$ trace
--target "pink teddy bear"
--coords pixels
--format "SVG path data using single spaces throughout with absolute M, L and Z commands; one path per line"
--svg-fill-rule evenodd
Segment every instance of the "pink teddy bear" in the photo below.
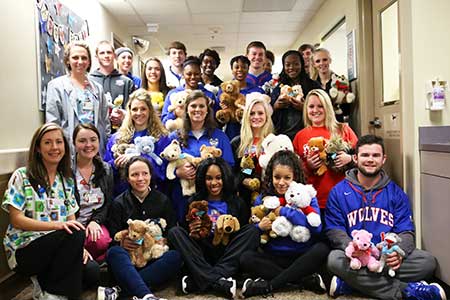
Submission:
M 380 253 L 377 247 L 375 247 L 371 241 L 373 235 L 367 231 L 363 229 L 364 230 L 353 230 L 351 234 L 353 238 L 349 243 L 345 250 L 345 254 L 350 260 L 350 268 L 356 270 L 357 270 L 366 265 L 368 269 L 373 272 L 377 272 L 380 267 L 380 263 L 377 259 L 380 257 Z

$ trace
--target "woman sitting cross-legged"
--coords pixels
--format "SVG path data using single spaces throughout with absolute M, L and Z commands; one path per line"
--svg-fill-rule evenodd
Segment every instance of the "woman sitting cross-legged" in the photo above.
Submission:
M 182 292 L 186 294 L 195 291 L 204 293 L 208 290 L 231 299 L 236 295 L 236 281 L 230 277 L 237 275 L 239 267 L 239 259 L 246 250 L 256 250 L 259 242 L 259 233 L 256 227 L 248 225 L 244 216 L 249 214 L 244 211 L 245 206 L 242 200 L 237 196 L 230 167 L 222 158 L 208 158 L 198 166 L 195 184 L 197 192 L 191 198 L 189 202 L 193 205 L 198 203 L 202 204 L 203 210 L 199 207 L 192 211 L 194 218 L 185 228 L 179 226 L 171 229 L 168 236 L 169 242 L 180 252 L 185 264 L 186 274 L 182 279 Z M 224 215 L 229 215 L 235 230 L 226 241 L 217 239 L 223 231 L 221 226 Z M 206 221 L 202 222 L 203 214 L 207 214 Z M 236 222 L 240 224 L 238 229 Z

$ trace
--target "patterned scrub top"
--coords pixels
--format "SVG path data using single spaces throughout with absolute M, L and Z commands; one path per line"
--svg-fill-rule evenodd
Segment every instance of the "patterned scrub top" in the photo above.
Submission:
M 73 215 L 78 209 L 78 205 L 75 199 L 74 192 L 74 181 L 70 178 L 63 178 L 59 173 L 56 177 L 52 187 L 48 190 L 41 188 L 37 191 L 34 190 L 26 174 L 26 168 L 24 167 L 16 170 L 12 175 L 8 184 L 8 188 L 5 192 L 4 200 L 2 204 L 2 208 L 9 213 L 9 205 L 19 210 L 23 211 L 25 216 L 40 221 L 48 222 L 49 221 L 58 221 L 65 222 L 69 216 Z M 26 231 L 15 228 L 9 223 L 3 242 L 9 266 L 13 270 L 17 264 L 15 256 L 16 250 L 24 247 L 38 238 L 53 231 Z

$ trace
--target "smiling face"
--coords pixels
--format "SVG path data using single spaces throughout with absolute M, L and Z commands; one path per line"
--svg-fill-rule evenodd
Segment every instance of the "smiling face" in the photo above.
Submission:
M 131 102 L 130 108 L 131 118 L 135 127 L 136 130 L 139 131 L 144 130 L 148 125 L 150 114 L 150 110 L 145 101 L 142 101 L 135 99 Z
M 308 119 L 311 121 L 312 125 L 316 127 L 320 127 L 325 125 L 325 121 L 326 115 L 324 107 L 318 96 L 314 95 L 311 95 L 308 99 L 306 104 L 307 114 Z
M 273 167 L 272 180 L 273 185 L 276 193 L 280 196 L 285 194 L 289 187 L 289 186 L 294 179 L 294 174 L 293 170 L 290 166 L 278 164 Z
M 214 73 L 217 67 L 217 63 L 213 57 L 204 55 L 201 65 L 201 68 L 204 74 L 208 76 L 212 76 Z
M 205 98 L 201 97 L 190 102 L 187 107 L 187 111 L 189 118 L 191 121 L 191 123 L 201 123 L 205 121 L 208 112 L 207 101 Z
M 238 60 L 234 62 L 233 61 L 232 70 L 232 74 L 234 78 L 235 79 L 239 81 L 245 81 L 247 75 L 249 70 L 249 66 L 245 63 L 242 61 Z
M 305 64 L 305 68 L 309 67 L 311 59 L 312 53 L 313 55 L 312 49 L 308 48 L 302 52 L 301 53 L 302 56 L 304 60 Z
M 223 185 L 222 174 L 220 169 L 219 166 L 215 165 L 210 165 L 205 175 L 205 182 L 209 198 L 209 199 L 213 200 L 217 200 L 221 199 L 222 195 L 222 189 Z
M 326 51 L 319 51 L 315 53 L 314 52 L 313 60 L 314 64 L 314 68 L 316 68 L 319 73 L 324 74 L 328 74 L 330 71 L 330 67 L 331 59 L 329 55 Z
M 79 46 L 75 46 L 71 48 L 69 58 L 70 69 L 72 73 L 81 74 L 85 74 L 91 63 L 89 59 L 88 51 L 84 48 Z
M 99 148 L 99 138 L 95 132 L 89 129 L 81 128 L 75 138 L 75 150 L 79 158 L 85 159 L 92 160 L 98 152 Z
M 132 67 L 133 57 L 129 52 L 126 51 L 122 53 L 117 57 L 118 68 L 121 73 L 126 74 L 130 71 Z
M 136 161 L 130 165 L 128 171 L 128 177 L 127 179 L 133 191 L 138 195 L 145 194 L 148 190 L 149 184 L 150 186 L 151 176 L 150 171 L 148 165 L 144 162 L 140 161 Z
M 291 78 L 296 78 L 299 76 L 302 67 L 300 59 L 298 55 L 290 54 L 292 55 L 289 55 L 285 58 L 283 67 L 286 74 Z
M 247 56 L 250 61 L 251 65 L 252 68 L 257 69 L 263 68 L 264 63 L 265 59 L 265 51 L 263 48 L 255 47 L 251 47 L 248 51 L 248 52 Z
M 198 65 L 194 64 L 190 64 L 186 66 L 185 67 L 183 71 L 183 76 L 185 80 L 186 86 L 186 88 L 194 90 L 194 89 L 198 89 L 198 85 L 201 80 L 201 73 L 200 68 Z
M 363 175 L 367 177 L 376 177 L 381 171 L 387 157 L 383 154 L 383 150 L 380 144 L 366 144 L 358 147 L 358 153 L 354 157 L 359 172 Z
M 65 153 L 64 140 L 63 136 L 61 131 L 56 129 L 47 132 L 43 135 L 40 141 L 39 146 L 37 150 L 40 154 L 42 161 L 46 166 L 51 165 L 58 165 Z
M 100 65 L 101 66 L 106 68 L 112 66 L 114 62 L 115 55 L 111 45 L 104 43 L 106 44 L 101 43 L 103 44 L 98 45 L 96 56 Z
M 161 76 L 161 69 L 160 65 L 157 61 L 153 60 L 152 60 L 147 63 L 145 73 L 147 79 L 149 83 L 159 83 Z
M 255 129 L 259 129 L 263 127 L 266 122 L 267 118 L 266 111 L 265 113 L 264 105 L 261 103 L 258 103 L 254 104 L 250 111 L 249 118 L 250 116 L 250 124 L 251 128 Z

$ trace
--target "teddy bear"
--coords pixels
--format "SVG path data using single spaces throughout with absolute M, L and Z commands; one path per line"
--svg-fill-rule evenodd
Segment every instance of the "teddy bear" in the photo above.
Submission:
M 251 203 L 253 204 L 255 200 L 259 193 L 261 183 L 259 178 L 255 177 L 255 163 L 251 155 L 247 154 L 244 154 L 244 155 L 241 159 L 240 163 L 241 171 L 244 175 L 244 179 L 243 184 L 248 190 L 252 191 L 251 196 Z
M 129 154 L 137 152 L 136 148 L 134 144 L 123 143 L 117 144 L 116 142 L 111 148 L 112 153 L 113 151 L 113 155 L 114 159 L 118 158 L 121 155 L 125 154 Z
M 326 154 L 327 152 L 327 158 L 326 162 L 329 168 L 333 169 L 336 172 L 344 172 L 346 169 L 346 167 L 337 168 L 335 165 L 334 161 L 336 158 L 338 153 L 342 151 L 347 152 L 351 149 L 351 148 L 350 144 L 343 140 L 341 136 L 339 135 L 333 135 L 327 142 L 325 148 Z
M 190 154 L 182 153 L 180 144 L 177 140 L 173 140 L 160 154 L 160 157 L 166 159 L 168 163 L 166 170 L 166 175 L 167 179 L 172 180 L 176 178 L 174 173 L 177 168 L 187 163 L 193 164 L 193 158 Z M 180 183 L 182 188 L 182 192 L 183 196 L 189 196 L 195 193 L 195 180 L 189 180 L 180 178 Z
M 210 233 L 212 226 L 212 222 L 208 214 L 208 202 L 204 200 L 200 200 L 198 201 L 192 201 L 189 205 L 188 212 L 186 216 L 186 222 L 190 223 L 197 220 L 201 220 L 201 225 L 197 231 L 191 231 L 189 234 L 191 238 L 198 239 L 202 239 L 208 237 Z
M 327 154 L 325 150 L 325 148 L 327 141 L 326 139 L 320 136 L 318 137 L 314 137 L 309 139 L 308 143 L 304 145 L 304 152 L 306 156 L 310 154 L 308 153 L 314 153 L 312 154 L 318 153 L 320 158 L 322 162 L 321 166 L 314 172 L 317 176 L 322 176 L 327 170 L 326 162 L 327 158 Z
M 366 265 L 368 269 L 373 272 L 378 272 L 380 267 L 380 263 L 377 259 L 380 257 L 380 253 L 377 247 L 375 247 L 371 241 L 373 235 L 369 232 L 363 229 L 359 230 L 353 230 L 351 233 L 353 240 L 349 242 L 348 246 L 345 249 L 345 254 L 350 260 L 350 268 L 356 270 L 357 270 Z
M 385 233 L 383 232 L 380 234 L 381 238 L 381 242 L 377 244 L 377 249 L 381 249 L 380 266 L 377 272 L 382 272 L 383 269 L 386 263 L 386 259 L 389 254 L 396 252 L 403 257 L 405 256 L 405 252 L 398 245 L 401 241 L 400 236 L 395 233 L 391 232 Z M 389 276 L 394 277 L 396 273 L 391 267 L 388 267 L 388 272 Z
M 350 93 L 349 82 L 344 75 L 340 76 L 333 73 L 331 77 L 331 87 L 329 91 L 329 94 L 333 104 L 334 110 L 336 115 L 340 115 L 344 113 L 339 106 L 345 103 L 351 103 L 355 100 L 355 96 L 351 91 Z
M 302 101 L 304 96 L 303 91 L 301 85 L 295 85 L 291 87 L 292 86 L 286 85 L 279 85 L 281 86 L 280 91 L 280 96 L 283 97 L 292 97 L 296 100 L 298 101 Z
M 225 124 L 231 121 L 239 122 L 242 120 L 243 110 L 245 103 L 245 99 L 244 95 L 240 94 L 240 86 L 239 81 L 235 80 L 224 81 L 220 86 L 222 91 L 219 98 L 221 108 L 222 107 L 226 107 L 219 109 L 216 113 L 216 118 L 220 123 Z
M 150 93 L 151 97 L 151 102 L 153 107 L 156 112 L 161 112 L 162 109 L 164 104 L 164 97 L 163 93 L 159 92 L 152 92 Z
M 286 135 L 281 134 L 279 135 L 275 135 L 271 133 L 263 139 L 261 146 L 263 151 L 259 158 L 259 164 L 264 171 L 273 154 L 278 151 L 283 150 L 287 150 L 294 151 L 293 145 L 291 139 Z
M 262 204 L 255 206 L 251 207 L 251 216 L 248 223 L 258 224 L 264 217 L 270 218 L 268 219 L 273 222 L 278 216 L 274 212 L 275 209 L 280 206 L 280 202 L 278 197 L 274 196 L 265 196 L 262 200 Z M 260 244 L 266 244 L 272 236 L 273 239 L 278 236 L 276 232 L 272 230 L 268 232 L 263 232 L 260 237 Z
M 141 245 L 134 250 L 128 251 L 131 259 L 132 264 L 139 268 L 144 267 L 151 258 L 151 250 L 155 243 L 155 240 L 152 236 L 149 231 L 149 220 L 144 221 L 140 220 L 135 220 L 127 219 L 128 229 L 123 230 L 116 233 L 114 237 L 114 240 L 122 243 L 125 237 L 127 237 L 135 242 L 135 243 Z
M 139 136 L 134 139 L 134 141 L 135 145 L 140 154 L 144 154 L 150 157 L 154 160 L 157 165 L 161 165 L 163 161 L 154 153 L 155 147 L 155 138 L 152 136 Z
M 278 85 L 279 81 L 279 75 L 278 73 L 274 73 L 272 76 L 272 79 L 271 79 L 263 84 L 262 88 L 267 95 L 270 95 L 277 85 Z
M 321 223 L 320 215 L 316 212 L 312 206 L 310 206 L 312 198 L 316 196 L 317 192 L 311 184 L 306 185 L 292 181 L 290 184 L 285 194 L 286 206 L 296 209 L 300 209 L 306 217 L 309 224 L 314 227 L 318 227 Z
M 272 223 L 272 230 L 278 235 L 276 236 L 285 237 L 290 236 L 292 240 L 296 242 L 301 243 L 305 242 L 309 240 L 311 236 L 309 229 L 307 227 L 298 225 L 294 225 L 284 216 L 278 216 Z
M 163 218 L 157 218 L 159 219 L 154 219 L 150 220 L 149 227 L 149 232 L 151 235 L 155 240 L 155 244 L 152 246 L 151 251 L 151 259 L 156 259 L 160 257 L 166 252 L 170 249 L 166 243 L 166 239 L 163 236 L 163 232 L 167 226 L 167 221 Z
M 113 101 L 111 105 L 110 103 L 111 111 L 111 117 L 114 117 L 117 118 L 121 116 L 118 114 L 118 110 L 120 110 L 124 101 L 123 95 L 118 95 Z M 112 124 L 112 129 L 117 129 L 121 126 L 119 125 Z
M 218 217 L 215 228 L 214 232 L 213 245 L 216 246 L 220 244 L 224 245 L 224 246 L 228 245 L 230 236 L 231 233 L 236 232 L 240 230 L 240 226 L 239 222 L 237 218 L 229 214 L 223 214 Z
M 196 167 L 197 166 L 201 163 L 200 162 L 208 158 L 219 157 L 223 156 L 222 155 L 222 151 L 221 149 L 214 146 L 208 146 L 204 144 L 200 148 L 200 157 L 194 157 L 193 159 L 193 163 Z
M 186 99 L 189 94 L 187 91 L 181 91 L 176 93 L 172 93 L 169 98 L 171 104 L 168 107 L 168 112 L 174 112 L 174 113 L 176 117 L 174 120 L 167 120 L 165 124 L 166 129 L 170 131 L 174 131 L 182 128 L 183 126 L 183 119 L 185 108 Z

